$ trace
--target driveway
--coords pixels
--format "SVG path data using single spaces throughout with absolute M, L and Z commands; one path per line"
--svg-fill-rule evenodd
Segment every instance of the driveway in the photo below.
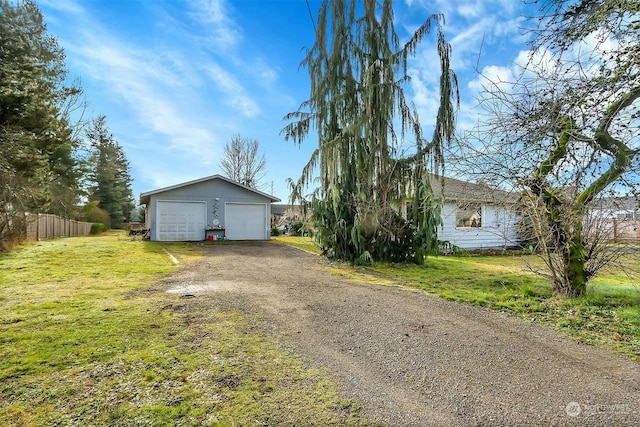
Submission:
M 178 273 L 165 282 L 169 292 L 198 297 L 191 299 L 218 306 L 228 306 L 255 313 L 256 322 L 266 325 L 281 336 L 285 346 L 314 365 L 329 368 L 345 396 L 361 403 L 366 416 L 386 426 L 567 425 L 640 425 L 640 363 L 574 341 L 546 328 L 483 309 L 443 301 L 400 287 L 357 283 L 331 273 L 326 260 L 294 248 L 263 242 L 206 245 L 207 255 L 203 261 Z

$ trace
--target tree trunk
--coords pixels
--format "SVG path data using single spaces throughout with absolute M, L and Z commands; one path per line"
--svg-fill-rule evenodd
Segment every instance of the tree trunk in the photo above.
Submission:
M 546 219 L 556 251 L 562 262 L 557 274 L 553 274 L 553 292 L 557 295 L 567 297 L 576 297 L 586 294 L 586 286 L 590 276 L 586 268 L 587 254 L 583 237 L 583 223 L 585 213 L 580 209 L 570 212 L 561 208 L 564 203 L 558 194 L 549 188 L 541 192 L 541 187 L 533 186 L 534 192 L 538 194 L 543 193 L 542 201 L 545 206 Z
M 581 223 L 578 228 L 568 240 L 567 248 L 562 255 L 563 257 L 564 273 L 562 278 L 554 283 L 554 294 L 566 297 L 577 297 L 586 294 L 586 287 L 589 277 L 586 267 L 586 252 L 581 234 Z

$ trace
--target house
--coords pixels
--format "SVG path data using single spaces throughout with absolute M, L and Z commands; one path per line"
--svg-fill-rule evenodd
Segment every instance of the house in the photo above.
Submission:
M 594 202 L 593 207 L 587 219 L 593 223 L 594 229 L 599 230 L 599 234 L 604 237 L 609 241 L 621 243 L 640 242 L 640 200 L 634 197 L 609 198 L 605 197 Z
M 444 243 L 443 250 L 450 250 L 452 246 L 468 250 L 483 249 L 501 249 L 519 246 L 519 238 L 515 228 L 521 217 L 516 213 L 516 197 L 511 193 L 493 188 L 485 184 L 472 183 L 445 177 L 443 181 L 443 189 L 444 203 L 442 211 L 442 224 L 438 231 L 438 239 Z M 295 221 L 303 220 L 300 206 L 294 206 L 273 204 L 272 223 L 277 226 Z M 435 195 L 440 194 L 441 184 L 440 179 L 432 175 L 430 183 Z M 406 209 L 411 202 L 407 200 Z M 402 213 L 406 218 L 407 210 Z
M 519 241 L 515 226 L 519 220 L 516 210 L 515 198 L 511 193 L 493 188 L 485 184 L 478 184 L 445 177 L 443 190 L 444 202 L 442 213 L 442 224 L 438 231 L 438 237 L 440 241 L 449 243 L 457 247 L 470 250 L 477 249 L 501 249 L 517 246 Z M 440 179 L 433 177 L 430 182 L 435 194 L 439 193 L 441 186 Z
M 270 233 L 271 203 L 280 201 L 280 199 L 234 181 L 219 174 L 143 193 L 140 196 L 140 205 L 146 205 L 145 227 L 149 230 L 149 240 L 166 241 L 197 241 L 222 239 L 235 240 L 269 240 Z
M 300 222 L 305 220 L 300 205 L 282 204 L 273 204 L 271 212 L 271 223 L 272 227 L 276 227 L 282 231 L 290 228 L 293 223 Z

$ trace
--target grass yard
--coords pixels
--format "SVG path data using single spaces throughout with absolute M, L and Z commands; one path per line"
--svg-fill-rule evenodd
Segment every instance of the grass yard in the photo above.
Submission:
M 280 244 L 284 244 L 298 248 L 312 253 L 319 254 L 321 253 L 320 248 L 314 242 L 310 237 L 297 236 L 285 235 L 280 235 L 278 236 L 272 236 L 271 239 L 272 242 Z
M 194 244 L 163 244 L 130 240 L 122 233 L 111 233 L 96 237 L 65 239 L 33 243 L 0 258 L 0 426 L 106 425 L 166 426 L 349 425 L 369 425 L 359 417 L 356 403 L 341 399 L 326 373 L 310 369 L 299 360 L 283 351 L 276 338 L 252 324 L 244 312 L 216 310 L 182 313 L 174 308 L 180 304 L 180 296 L 165 293 L 151 285 L 177 269 L 162 249 L 163 245 L 185 265 L 200 258 L 199 246 Z
M 373 425 L 360 417 L 357 403 L 341 399 L 326 372 L 314 370 L 282 349 L 276 337 L 254 325 L 248 313 L 225 309 L 180 311 L 180 296 L 166 293 L 152 284 L 203 256 L 198 244 L 163 244 L 131 240 L 122 233 L 111 233 L 100 236 L 36 242 L 0 257 L 0 426 L 105 425 L 172 425 L 246 426 L 265 425 Z M 595 281 L 585 297 L 571 300 L 552 297 L 549 283 L 525 271 L 522 256 L 467 257 L 431 257 L 425 266 L 392 265 L 378 264 L 364 269 L 336 264 L 326 266 L 330 271 L 363 281 L 413 287 L 432 295 L 506 312 L 560 329 L 582 341 L 606 347 L 640 360 L 640 286 L 637 278 L 608 271 Z M 292 245 L 313 252 L 319 252 L 309 238 L 280 236 L 273 242 Z M 624 261 L 640 271 L 640 259 L 636 253 Z M 163 246 L 180 260 L 180 266 L 173 265 Z

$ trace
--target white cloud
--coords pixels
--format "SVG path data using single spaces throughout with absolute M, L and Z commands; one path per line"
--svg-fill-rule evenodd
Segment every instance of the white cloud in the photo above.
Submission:
M 462 16 L 466 18 L 476 18 L 483 15 L 483 8 L 476 3 L 461 3 L 457 9 L 457 13 Z
M 210 131 L 198 124 L 198 116 L 193 113 L 181 98 L 181 93 L 187 89 L 182 83 L 184 79 L 173 71 L 160 63 L 146 52 L 127 48 L 112 40 L 90 38 L 80 51 L 85 61 L 84 66 L 98 81 L 102 81 L 123 101 L 134 111 L 143 127 L 167 136 L 171 142 L 171 148 L 192 152 L 199 152 L 202 146 L 215 140 Z
M 134 47 L 112 35 L 84 9 L 71 2 L 65 2 L 65 10 L 72 11 L 80 24 L 74 27 L 74 36 L 67 35 L 64 45 L 83 75 L 98 83 L 102 93 L 110 97 L 109 103 L 121 106 L 122 111 L 132 111 L 138 126 L 133 132 L 128 129 L 119 129 L 119 133 L 159 152 L 163 150 L 175 150 L 198 157 L 208 147 L 215 146 L 217 141 L 209 126 L 205 108 L 200 110 L 193 100 L 203 79 L 197 76 L 191 67 L 187 65 L 179 52 L 164 49 L 161 54 L 152 46 Z M 170 144 L 158 147 L 154 137 L 140 138 L 149 132 L 159 135 Z M 95 113 L 102 114 L 102 110 Z
M 279 70 L 272 67 L 262 58 L 258 58 L 254 63 L 252 69 L 255 76 L 257 80 L 260 85 L 265 87 L 269 87 L 279 80 Z
M 451 66 L 458 76 L 461 94 L 461 106 L 457 120 L 459 129 L 470 127 L 478 121 L 476 106 L 478 97 L 485 86 L 495 85 L 506 89 L 509 84 L 517 79 L 519 71 L 516 61 L 520 62 L 523 58 L 513 58 L 513 52 L 525 46 L 524 42 L 527 36 L 522 34 L 522 29 L 525 25 L 524 8 L 521 2 L 514 0 L 405 0 L 411 13 L 402 17 L 409 22 L 417 16 L 427 16 L 433 13 L 444 13 L 446 21 L 443 30 L 452 47 Z M 440 67 L 435 49 L 432 42 L 421 47 L 416 58 L 410 62 L 413 71 L 411 86 L 416 104 L 419 108 L 423 124 L 427 124 L 434 120 L 439 101 L 439 81 Z
M 234 51 L 241 39 L 241 32 L 227 14 L 225 2 L 204 0 L 192 5 L 192 11 L 199 10 L 198 22 L 214 28 L 207 35 L 225 45 L 224 57 L 214 60 L 215 53 L 193 42 L 197 30 L 176 24 L 175 18 L 161 8 L 153 11 L 158 16 L 155 27 L 169 30 L 176 45 L 132 44 L 114 34 L 87 9 L 77 6 L 73 9 L 74 21 L 79 23 L 67 35 L 64 45 L 75 63 L 76 71 L 96 82 L 103 95 L 109 97 L 108 104 L 119 105 L 120 111 L 133 113 L 126 119 L 128 126 L 113 123 L 125 146 L 132 141 L 129 149 L 137 153 L 147 150 L 146 162 L 133 158 L 131 164 L 139 169 L 148 162 L 162 164 L 169 151 L 173 157 L 183 157 L 183 162 L 193 165 L 188 170 L 189 174 L 203 166 L 211 167 L 218 160 L 224 138 L 239 130 L 243 118 L 255 119 L 262 112 L 258 102 L 249 95 L 237 73 L 241 72 L 259 87 L 270 89 L 278 80 L 280 74 L 263 58 L 245 58 Z M 154 185 L 165 185 L 164 178 L 153 178 Z M 148 182 L 146 169 L 143 175 Z
M 485 18 L 465 29 L 465 31 L 456 34 L 450 41 L 452 48 L 452 69 L 459 70 L 472 69 L 479 61 L 482 54 L 482 50 L 486 48 L 482 45 L 485 43 L 487 35 L 486 33 L 488 28 L 493 28 L 495 22 L 491 19 Z
M 203 36 L 197 36 L 205 42 L 207 47 L 215 51 L 231 51 L 236 48 L 242 39 L 242 30 L 229 13 L 229 4 L 224 0 L 198 0 L 190 4 L 193 11 L 189 14 L 194 21 L 200 23 L 203 31 L 206 31 Z
M 432 123 L 435 119 L 439 106 L 439 95 L 438 86 L 434 86 L 434 82 L 427 82 L 423 79 L 423 75 L 416 69 L 412 69 L 407 71 L 411 76 L 412 99 L 416 107 L 420 119 L 422 124 Z
M 145 164 L 140 166 L 140 171 L 145 178 L 145 191 L 149 191 L 170 186 L 215 174 L 216 172 L 213 168 L 191 169 L 186 172 L 182 170 L 175 168 L 173 163 L 165 161 L 159 160 L 151 164 Z
M 513 66 L 504 66 L 490 65 L 484 67 L 477 78 L 468 82 L 467 87 L 476 98 L 484 89 L 492 90 L 496 88 L 506 88 L 516 81 L 517 76 L 515 74 Z
M 260 113 L 260 109 L 257 103 L 247 95 L 241 84 L 229 73 L 217 64 L 211 63 L 203 68 L 222 93 L 227 97 L 223 101 L 235 109 L 241 112 L 245 117 L 254 117 Z

